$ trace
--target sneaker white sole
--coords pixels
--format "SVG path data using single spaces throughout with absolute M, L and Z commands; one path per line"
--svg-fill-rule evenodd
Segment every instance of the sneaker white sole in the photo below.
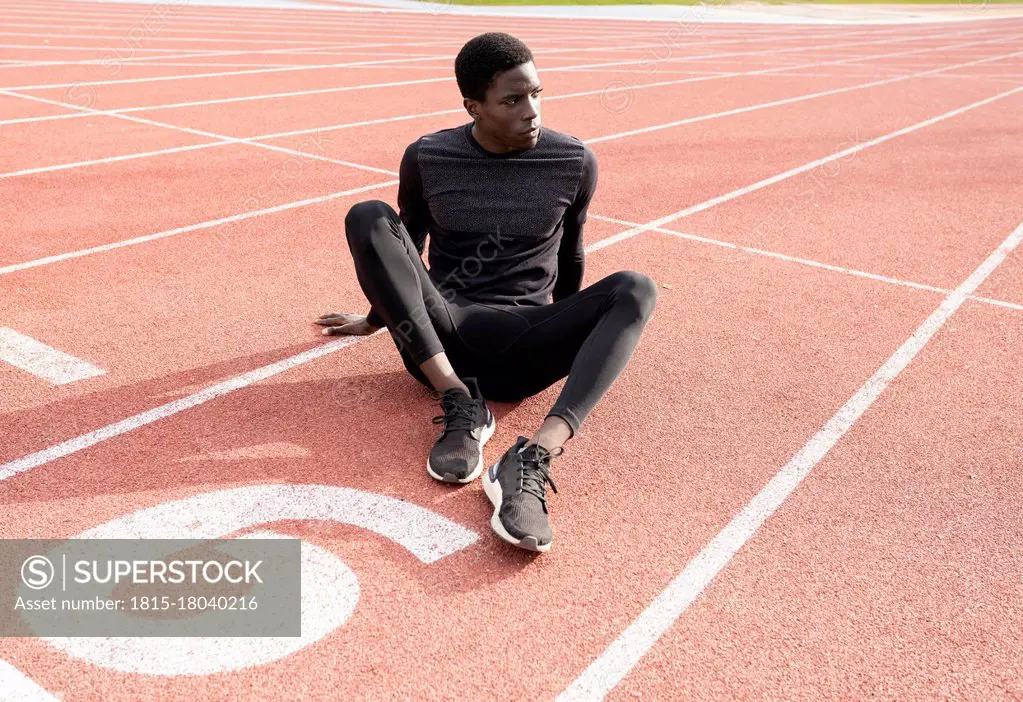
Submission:
M 550 550 L 552 541 L 541 545 L 535 537 L 530 536 L 520 539 L 513 537 L 505 528 L 500 520 L 499 513 L 503 498 L 503 492 L 499 482 L 490 480 L 490 470 L 484 476 L 482 483 L 484 492 L 494 507 L 491 523 L 492 530 L 503 540 L 508 543 L 523 549 L 535 552 L 546 552 Z
M 456 478 L 453 474 L 447 473 L 441 475 L 434 471 L 428 457 L 427 464 L 427 471 L 430 476 L 436 480 L 447 483 L 457 483 L 466 484 L 471 482 L 477 478 L 483 471 L 484 466 L 483 457 L 483 449 L 487 442 L 492 436 L 496 430 L 496 419 L 492 413 L 490 415 L 490 423 L 483 428 L 480 441 L 480 454 L 477 465 L 471 473 L 466 478 Z

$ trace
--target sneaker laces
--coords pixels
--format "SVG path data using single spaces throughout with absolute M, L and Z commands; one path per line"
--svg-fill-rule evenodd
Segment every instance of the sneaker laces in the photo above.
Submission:
M 554 493 L 558 492 L 555 484 L 550 475 L 550 462 L 551 458 L 562 454 L 564 450 L 561 446 L 551 452 L 535 443 L 523 450 L 519 457 L 520 491 L 531 495 L 539 499 L 545 511 L 547 511 L 547 503 L 545 486 L 549 483 Z
M 474 410 L 475 400 L 461 391 L 455 392 L 445 392 L 440 400 L 441 404 L 442 414 L 433 418 L 433 423 L 446 425 L 444 431 L 460 430 L 471 431 L 475 422 Z

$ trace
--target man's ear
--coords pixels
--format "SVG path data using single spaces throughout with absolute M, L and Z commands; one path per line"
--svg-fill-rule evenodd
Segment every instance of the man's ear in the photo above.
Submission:
M 478 120 L 480 113 L 480 106 L 479 102 L 468 98 L 464 98 L 463 105 L 473 120 Z

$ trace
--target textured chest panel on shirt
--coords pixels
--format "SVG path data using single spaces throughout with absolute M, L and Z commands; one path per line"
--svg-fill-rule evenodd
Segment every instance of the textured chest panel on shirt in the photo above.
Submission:
M 434 221 L 444 230 L 481 233 L 498 233 L 507 238 L 535 240 L 551 233 L 572 201 L 578 181 L 579 166 L 572 159 L 559 163 L 548 161 L 482 161 L 466 159 L 445 160 L 428 165 L 422 164 L 425 195 Z M 458 170 L 460 177 L 432 177 L 431 168 Z
M 489 159 L 467 153 L 456 143 L 423 144 L 419 159 L 424 194 L 433 220 L 445 231 L 481 234 L 500 234 L 503 239 L 534 241 L 551 235 L 576 195 L 582 170 L 582 147 L 572 143 L 539 145 L 530 158 Z

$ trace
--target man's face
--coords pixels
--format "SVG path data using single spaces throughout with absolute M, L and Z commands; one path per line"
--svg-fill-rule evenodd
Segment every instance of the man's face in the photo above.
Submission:
M 485 103 L 472 102 L 479 115 L 475 128 L 489 141 L 510 151 L 532 148 L 538 142 L 541 126 L 541 86 L 534 63 L 529 62 L 498 74 L 487 91 Z

